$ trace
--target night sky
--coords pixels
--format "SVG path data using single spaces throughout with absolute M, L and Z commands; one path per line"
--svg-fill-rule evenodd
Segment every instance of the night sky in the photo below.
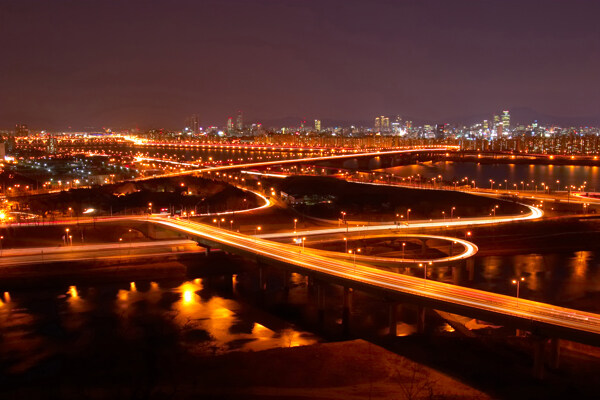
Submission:
M 197 112 L 203 125 L 224 124 L 226 118 L 243 109 L 246 121 L 278 122 L 287 117 L 355 122 L 370 121 L 377 115 L 397 115 L 434 122 L 467 121 L 509 108 L 534 110 L 539 115 L 597 119 L 600 114 L 600 2 L 595 0 L 470 0 L 361 1 L 273 0 L 0 0 L 0 128 L 12 128 L 16 122 L 28 123 L 33 129 L 56 129 L 92 127 L 182 127 L 185 117 Z

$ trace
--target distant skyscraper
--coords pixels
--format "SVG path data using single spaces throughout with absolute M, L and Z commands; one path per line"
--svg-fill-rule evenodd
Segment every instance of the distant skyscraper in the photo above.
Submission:
M 442 139 L 444 138 L 446 133 L 445 124 L 437 124 L 435 130 L 435 138 L 438 139 Z
M 58 151 L 58 141 L 55 137 L 51 136 L 50 137 L 47 142 L 47 152 L 50 154 L 56 154 Z
M 389 117 L 382 117 L 381 123 L 382 125 L 382 130 L 387 131 L 389 131 L 390 127 L 390 122 Z
M 315 130 L 316 132 L 320 132 L 321 130 L 321 121 L 316 119 L 315 118 L 314 124 Z
M 9 135 L 5 142 L 5 153 L 9 155 L 12 155 L 16 149 L 16 141 L 14 136 L 13 135 Z
M 26 124 L 22 124 L 18 123 L 15 126 L 15 135 L 18 136 L 28 136 L 29 134 L 29 130 L 27 125 Z
M 489 128 L 488 120 L 484 120 L 482 126 L 483 124 L 483 129 L 486 130 L 490 129 Z
M 199 133 L 199 118 L 197 114 L 193 114 L 191 118 L 190 128 L 192 132 L 192 133 L 196 134 Z
M 243 115 L 242 111 L 238 111 L 236 118 L 236 128 L 238 131 L 242 131 L 244 127 L 243 122 Z
M 375 119 L 374 127 L 376 131 L 381 132 L 389 132 L 390 130 L 390 122 L 389 117 L 381 116 L 376 118 Z
M 510 128 L 510 116 L 509 111 L 505 111 L 507 110 L 503 111 L 502 119 L 503 131 L 506 135 L 509 132 Z
M 229 117 L 227 121 L 227 126 L 226 124 L 227 131 L 230 135 L 232 133 L 234 129 L 234 125 L 233 118 L 231 117 Z
M 197 114 L 193 114 L 193 115 L 186 119 L 185 122 L 185 131 L 196 134 L 199 133 L 199 119 Z
M 493 127 L 495 127 L 499 125 L 500 123 L 500 116 L 498 115 L 494 115 L 493 118 Z

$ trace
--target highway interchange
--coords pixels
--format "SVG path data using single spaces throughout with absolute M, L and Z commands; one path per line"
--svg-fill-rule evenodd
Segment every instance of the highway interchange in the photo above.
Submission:
M 180 218 L 168 218 L 156 215 L 140 217 L 135 216 L 104 217 L 79 219 L 78 223 L 93 222 L 110 222 L 125 220 L 147 221 L 181 232 L 201 242 L 208 241 L 222 247 L 293 266 L 340 280 L 348 284 L 408 295 L 432 301 L 443 309 L 445 304 L 462 307 L 467 310 L 478 310 L 494 315 L 513 317 L 519 320 L 536 322 L 548 326 L 564 328 L 570 331 L 591 333 L 600 342 L 600 315 L 517 298 L 414 277 L 374 268 L 365 263 L 377 260 L 366 256 L 350 257 L 345 254 L 341 256 L 292 244 L 275 242 L 269 239 L 295 238 L 314 235 L 354 233 L 382 234 L 417 228 L 464 227 L 540 219 L 544 214 L 538 207 L 527 206 L 530 212 L 512 216 L 485 217 L 444 220 L 411 221 L 403 224 L 394 223 L 320 228 L 285 232 L 276 232 L 250 236 L 217 227 Z M 423 148 L 332 156 L 241 164 L 185 170 L 159 176 L 168 177 L 223 170 L 257 168 L 286 164 L 362 156 L 378 156 L 386 154 L 399 154 L 420 151 L 449 151 L 449 148 Z M 473 255 L 477 250 L 476 246 L 465 240 L 459 240 L 465 251 L 448 259 L 430 261 L 448 261 L 464 259 Z M 258 193 L 263 199 L 262 209 L 271 206 L 272 201 Z M 53 224 L 73 224 L 73 219 L 66 219 Z M 409 262 L 426 261 L 413 259 Z M 140 179 L 154 179 L 155 176 Z

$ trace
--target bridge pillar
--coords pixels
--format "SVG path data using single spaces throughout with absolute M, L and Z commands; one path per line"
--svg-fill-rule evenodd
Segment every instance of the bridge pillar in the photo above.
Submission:
M 317 289 L 317 318 L 318 324 L 321 328 L 322 327 L 324 323 L 324 316 L 325 312 L 324 305 L 324 288 L 322 284 L 318 284 L 316 285 Z
M 533 376 L 537 379 L 542 380 L 544 376 L 544 355 L 544 351 L 546 342 L 546 338 L 537 337 L 533 337 L 533 358 L 534 356 L 533 365 Z
M 228 273 L 227 273 L 223 275 L 223 284 L 224 290 L 225 290 L 229 293 L 233 293 L 233 275 Z
M 389 334 L 392 338 L 397 336 L 397 312 L 398 304 L 395 302 L 391 302 L 389 305 Z
M 290 288 L 289 279 L 290 281 L 290 274 L 288 270 L 284 270 L 283 283 L 283 287 L 284 297 L 286 300 L 289 294 Z
M 306 276 L 306 281 L 308 290 L 312 290 L 314 288 L 315 284 L 315 282 L 314 277 L 309 274 L 307 275 Z
M 560 355 L 560 339 L 558 338 L 551 338 L 549 342 L 549 355 L 550 367 L 553 369 L 558 369 L 559 367 Z
M 209 246 L 204 246 L 205 250 L 205 256 L 209 256 L 211 249 L 211 247 Z
M 259 265 L 258 269 L 259 277 L 259 287 L 260 291 L 262 291 L 266 290 L 266 279 L 264 267 L 265 266 Z
M 426 256 L 427 252 L 427 248 L 428 248 L 425 240 L 421 240 L 421 252 L 422 256 Z
M 466 264 L 468 272 L 468 278 L 471 283 L 474 279 L 474 274 L 475 270 L 474 265 L 474 260 L 471 258 L 466 260 Z
M 426 308 L 422 306 L 418 305 L 420 306 L 417 306 L 417 332 L 420 333 L 424 333 L 425 331 L 425 314 Z
M 345 286 L 343 289 L 343 305 L 342 320 L 343 334 L 347 336 L 350 332 L 350 313 L 351 301 L 352 289 Z
M 456 285 L 460 285 L 461 281 L 461 266 L 459 265 L 454 265 L 450 268 L 452 268 L 452 273 L 453 283 Z

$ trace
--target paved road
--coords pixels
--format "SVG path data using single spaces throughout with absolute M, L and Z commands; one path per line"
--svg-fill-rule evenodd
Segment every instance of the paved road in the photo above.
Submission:
M 56 262 L 91 261 L 116 259 L 121 260 L 168 255 L 188 253 L 198 253 L 202 251 L 193 240 L 172 240 L 170 241 L 163 241 L 131 243 L 112 243 L 88 245 L 12 249 L 3 250 L 0 259 L 0 267 Z

